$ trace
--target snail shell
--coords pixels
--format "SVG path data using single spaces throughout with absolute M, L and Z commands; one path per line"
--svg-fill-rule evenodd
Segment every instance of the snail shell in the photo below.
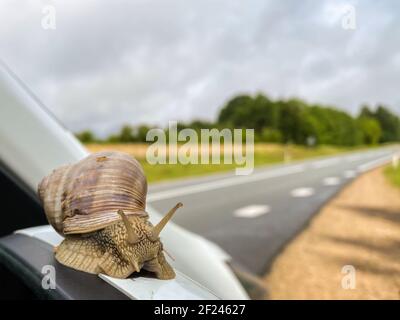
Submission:
M 63 166 L 55 170 L 41 181 L 38 188 L 39 197 L 42 202 L 48 221 L 60 235 L 89 233 L 104 228 L 119 220 L 118 210 L 123 210 L 127 216 L 134 215 L 146 217 L 148 216 L 145 210 L 147 189 L 147 182 L 142 168 L 138 161 L 128 154 L 117 152 L 99 152 L 91 155 L 74 164 Z

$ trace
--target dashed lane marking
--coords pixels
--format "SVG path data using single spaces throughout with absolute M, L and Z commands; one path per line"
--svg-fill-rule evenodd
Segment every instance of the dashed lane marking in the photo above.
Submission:
M 353 170 L 346 170 L 343 174 L 344 178 L 348 179 L 353 178 L 356 176 L 356 172 Z
M 340 179 L 338 177 L 332 176 L 334 177 L 327 177 L 323 179 L 323 185 L 327 186 L 331 186 L 338 185 L 340 183 Z
M 252 205 L 244 207 L 238 209 L 234 211 L 234 216 L 242 218 L 255 218 L 270 212 L 270 207 L 267 205 Z
M 304 187 L 302 188 L 298 188 L 291 191 L 291 196 L 296 197 L 308 197 L 314 194 L 315 193 L 313 188 Z

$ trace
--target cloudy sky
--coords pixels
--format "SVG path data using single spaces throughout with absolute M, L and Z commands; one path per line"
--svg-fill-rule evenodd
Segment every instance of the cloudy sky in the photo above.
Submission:
M 114 131 L 124 123 L 165 125 L 168 120 L 213 119 L 223 104 L 234 94 L 264 92 L 273 98 L 297 96 L 312 102 L 334 105 L 354 113 L 362 103 L 383 103 L 400 113 L 400 1 L 332 1 L 200 0 L 140 0 L 68 1 L 32 0 L 28 1 L 2 0 L 0 7 L 0 56 L 67 127 L 74 131 L 90 128 L 102 136 Z M 343 22 L 353 18 L 351 8 L 355 8 L 355 29 L 343 28 Z M 51 24 L 49 6 L 55 9 L 55 30 L 43 28 Z

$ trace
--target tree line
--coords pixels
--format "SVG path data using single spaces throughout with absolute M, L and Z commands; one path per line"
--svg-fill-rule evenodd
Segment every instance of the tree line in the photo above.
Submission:
M 285 100 L 281 99 L 273 100 L 263 94 L 252 95 L 238 95 L 228 101 L 219 112 L 216 120 L 212 122 L 197 120 L 187 123 L 178 123 L 178 130 L 186 128 L 192 128 L 200 133 L 200 129 L 244 128 L 254 129 L 256 142 L 290 143 L 301 144 L 319 144 L 345 146 L 352 146 L 366 144 L 371 145 L 381 143 L 400 141 L 400 118 L 386 106 L 380 105 L 373 108 L 364 104 L 356 117 L 335 107 L 316 104 L 310 104 L 300 99 L 293 98 Z M 98 139 L 92 131 L 86 130 L 75 135 L 84 143 L 100 142 L 117 143 L 146 142 L 146 133 L 153 127 L 145 125 L 136 126 L 124 125 L 119 132 L 111 135 L 105 139 Z

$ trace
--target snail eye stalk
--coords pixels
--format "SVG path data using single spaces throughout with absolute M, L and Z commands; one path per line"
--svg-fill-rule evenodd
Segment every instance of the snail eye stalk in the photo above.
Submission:
M 133 245 L 134 244 L 138 243 L 140 240 L 138 236 L 136 234 L 123 210 L 118 210 L 118 214 L 120 215 L 125 226 L 127 231 L 128 237 L 128 242 Z
M 177 210 L 178 209 L 184 205 L 180 202 L 179 202 L 166 214 L 158 224 L 154 227 L 152 231 L 152 235 L 151 239 L 152 241 L 156 241 L 158 238 L 161 232 L 165 226 L 170 220 L 174 214 Z

